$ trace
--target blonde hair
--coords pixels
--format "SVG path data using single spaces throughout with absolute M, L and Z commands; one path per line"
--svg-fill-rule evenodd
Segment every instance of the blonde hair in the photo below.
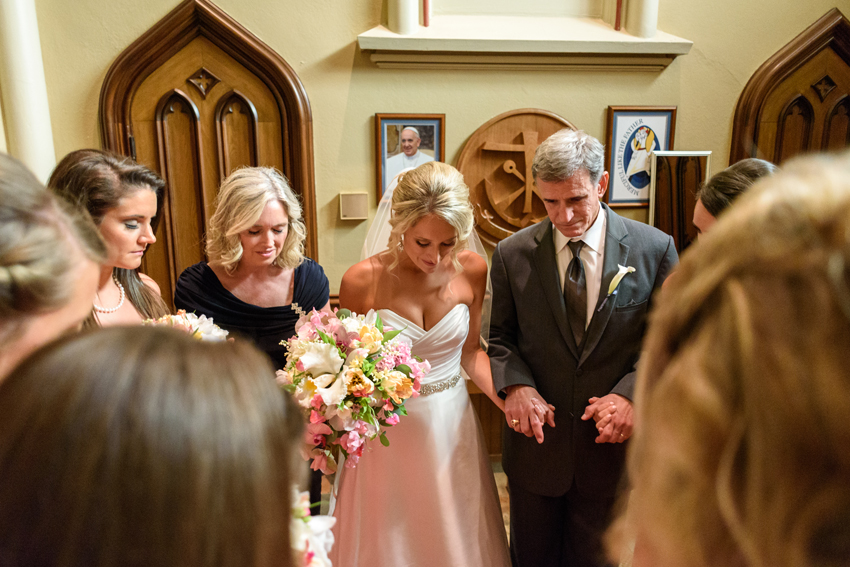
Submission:
M 657 565 L 791 567 L 847 565 L 850 560 L 850 373 L 846 356 L 850 349 L 850 155 L 840 159 L 812 158 L 790 163 L 784 171 L 761 181 L 726 212 L 715 227 L 684 255 L 679 271 L 652 318 L 641 361 L 636 398 L 637 424 L 628 464 L 635 491 L 630 502 L 641 548 L 652 550 Z
M 203 342 L 168 328 L 115 327 L 69 337 L 44 347 L 18 367 L 0 389 L 0 546 L 4 565 L 85 565 L 111 567 L 134 565 L 180 565 L 186 567 L 287 567 L 295 565 L 290 545 L 291 491 L 304 466 L 297 455 L 302 419 L 290 396 L 279 390 L 269 358 L 247 342 Z
M 390 220 L 391 230 L 388 248 L 393 257 L 390 269 L 394 268 L 399 263 L 399 249 L 403 247 L 403 234 L 428 214 L 433 214 L 453 227 L 457 234 L 457 239 L 451 253 L 453 265 L 459 272 L 462 268 L 457 254 L 465 248 L 474 226 L 473 210 L 469 200 L 469 190 L 458 170 L 451 166 L 441 162 L 433 161 L 424 164 L 402 175 L 392 197 L 392 215 Z
M 261 216 L 266 205 L 276 200 L 281 203 L 288 217 L 288 232 L 281 252 L 274 261 L 274 265 L 283 268 L 295 268 L 303 262 L 306 230 L 302 217 L 302 207 L 286 178 L 274 168 L 262 167 L 246 167 L 234 171 L 223 182 L 217 199 L 216 210 L 209 222 L 206 246 L 209 262 L 222 265 L 227 273 L 232 274 L 237 268 L 243 254 L 240 233 L 252 227 Z
M 25 318 L 62 308 L 69 300 L 73 291 L 71 280 L 76 263 L 83 256 L 99 264 L 106 259 L 106 248 L 96 228 L 88 214 L 77 210 L 52 195 L 23 164 L 5 154 L 0 154 L 0 312 L 1 330 L 4 335 Z

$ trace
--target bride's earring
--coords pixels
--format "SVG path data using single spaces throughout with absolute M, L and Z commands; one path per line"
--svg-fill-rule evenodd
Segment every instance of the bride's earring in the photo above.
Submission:
M 404 237 L 402 236 L 399 241 L 397 247 L 399 252 L 402 252 L 404 249 L 404 240 L 403 242 Z

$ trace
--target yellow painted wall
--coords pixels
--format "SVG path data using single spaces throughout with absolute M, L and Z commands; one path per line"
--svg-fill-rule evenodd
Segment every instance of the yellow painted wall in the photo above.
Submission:
M 661 0 L 659 29 L 695 42 L 690 54 L 677 58 L 664 72 L 466 71 L 414 71 L 377 69 L 357 47 L 356 36 L 380 23 L 383 0 L 217 0 L 220 6 L 285 58 L 300 75 L 313 109 L 320 257 L 335 292 L 346 268 L 357 260 L 368 222 L 338 221 L 337 194 L 341 191 L 368 191 L 372 200 L 375 186 L 373 116 L 376 112 L 430 112 L 446 114 L 447 161 L 455 163 L 467 138 L 483 123 L 504 111 L 536 106 L 557 113 L 603 140 L 607 105 L 678 105 L 675 150 L 712 150 L 714 172 L 727 165 L 734 109 L 740 92 L 758 65 L 835 5 L 850 17 L 850 0 Z M 74 149 L 100 145 L 97 117 L 98 96 L 104 75 L 118 53 L 178 4 L 178 0 L 36 0 L 57 158 Z M 640 219 L 641 210 L 629 215 Z

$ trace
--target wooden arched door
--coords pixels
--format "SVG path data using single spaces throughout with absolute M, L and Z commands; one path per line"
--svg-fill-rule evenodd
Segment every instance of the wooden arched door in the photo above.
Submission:
M 835 7 L 764 63 L 753 75 L 741 95 L 735 112 L 730 163 L 749 157 L 758 157 L 778 164 L 793 156 L 807 152 L 840 150 L 850 145 L 850 21 Z
M 167 182 L 168 193 L 157 232 L 157 243 L 146 253 L 142 269 L 162 287 L 164 298 L 170 302 L 178 275 L 187 267 L 204 259 L 205 226 L 214 209 L 215 198 L 221 181 L 235 168 L 247 165 L 273 166 L 284 172 L 301 198 L 308 232 L 306 254 L 317 260 L 316 218 L 311 113 L 306 93 L 296 74 L 281 57 L 208 0 L 186 0 L 125 50 L 110 68 L 102 88 L 100 105 L 103 140 L 106 148 L 129 156 L 159 172 Z

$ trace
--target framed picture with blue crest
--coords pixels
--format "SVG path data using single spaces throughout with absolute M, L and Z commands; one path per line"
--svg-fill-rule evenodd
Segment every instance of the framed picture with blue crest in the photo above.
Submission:
M 673 149 L 677 106 L 608 106 L 605 168 L 609 175 L 608 187 L 604 200 L 610 207 L 648 207 L 650 198 L 652 153 L 656 151 L 668 151 Z

